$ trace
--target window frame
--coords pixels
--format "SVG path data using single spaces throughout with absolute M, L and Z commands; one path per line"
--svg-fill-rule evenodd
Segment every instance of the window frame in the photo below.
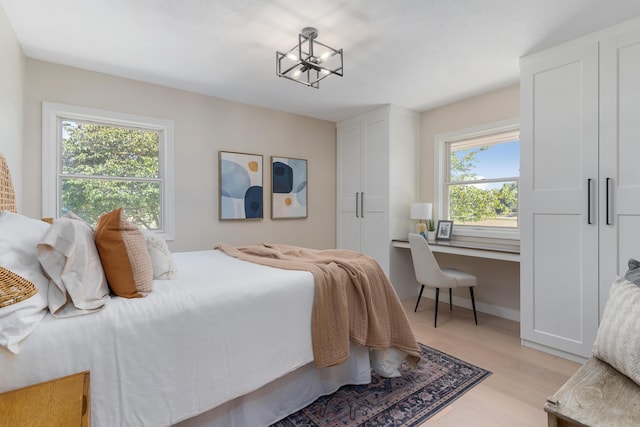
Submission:
M 159 174 L 162 182 L 161 186 L 162 190 L 160 204 L 162 223 L 159 231 L 153 231 L 157 235 L 166 240 L 174 240 L 174 184 L 173 155 L 174 125 L 172 120 L 122 113 L 45 101 L 42 105 L 42 207 L 43 217 L 51 217 L 56 218 L 60 215 L 61 191 L 60 179 L 61 173 L 61 163 L 62 133 L 59 127 L 62 119 L 88 121 L 112 126 L 135 127 L 159 132 Z
M 434 193 L 437 206 L 437 219 L 448 220 L 445 216 L 445 207 L 449 205 L 445 199 L 447 191 L 447 177 L 450 165 L 448 156 L 447 144 L 464 140 L 476 138 L 512 131 L 520 129 L 520 118 L 514 118 L 436 135 L 434 143 Z M 500 239 L 520 241 L 520 209 L 518 209 L 518 228 L 514 229 L 456 224 L 453 229 L 453 236 Z M 518 208 L 520 205 L 520 191 L 518 191 Z

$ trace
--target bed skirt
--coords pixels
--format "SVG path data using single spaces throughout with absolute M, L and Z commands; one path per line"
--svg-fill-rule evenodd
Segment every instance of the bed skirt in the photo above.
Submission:
M 181 427 L 248 427 L 267 426 L 308 405 L 321 396 L 332 393 L 342 386 L 348 384 L 368 384 L 371 380 L 371 368 L 368 349 L 355 344 L 351 344 L 350 358 L 344 364 L 328 368 L 317 369 L 310 363 L 272 382 L 253 392 L 225 403 L 209 411 L 175 425 Z

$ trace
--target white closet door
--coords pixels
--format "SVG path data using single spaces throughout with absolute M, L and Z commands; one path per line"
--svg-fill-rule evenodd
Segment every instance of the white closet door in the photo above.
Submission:
M 600 240 L 601 244 L 600 295 L 600 317 L 608 297 L 609 289 L 616 274 L 624 276 L 629 258 L 640 259 L 640 247 L 637 242 L 640 235 L 640 32 L 636 30 L 604 40 L 601 44 L 601 104 L 600 169 L 601 179 Z M 608 189 L 608 201 L 606 196 Z
M 387 111 L 383 110 L 372 113 L 363 120 L 363 191 L 364 195 L 363 202 L 364 217 L 362 219 L 362 252 L 376 259 L 388 275 L 389 271 L 389 250 L 390 244 L 388 214 L 389 168 L 389 121 Z
M 361 182 L 362 167 L 361 140 L 361 130 L 360 121 L 356 120 L 338 128 L 337 143 L 338 156 L 337 176 L 338 193 L 337 248 L 361 251 L 361 195 L 362 191 Z
M 559 51 L 524 62 L 521 85 L 522 103 L 521 191 L 520 195 L 521 217 L 521 335 L 523 340 L 586 357 L 591 353 L 598 322 L 598 222 L 597 214 L 598 157 L 598 46 L 593 43 L 586 46 Z

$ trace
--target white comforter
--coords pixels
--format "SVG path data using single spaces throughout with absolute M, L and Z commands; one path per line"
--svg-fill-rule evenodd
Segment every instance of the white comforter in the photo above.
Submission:
M 47 315 L 31 336 L 20 344 L 20 352 L 17 356 L 0 347 L 0 392 L 86 370 L 91 370 L 92 426 L 165 426 L 186 419 L 253 390 L 313 360 L 310 331 L 314 289 L 313 276 L 308 272 L 280 270 L 234 259 L 217 250 L 173 254 L 178 270 L 178 278 L 170 281 L 154 281 L 154 291 L 145 298 L 131 300 L 115 297 L 104 310 L 89 315 L 60 319 Z

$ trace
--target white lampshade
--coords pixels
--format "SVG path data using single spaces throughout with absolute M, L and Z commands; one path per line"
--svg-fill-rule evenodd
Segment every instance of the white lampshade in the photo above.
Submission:
M 416 219 L 421 220 L 432 219 L 432 203 L 416 203 L 411 203 L 410 214 L 410 219 Z

